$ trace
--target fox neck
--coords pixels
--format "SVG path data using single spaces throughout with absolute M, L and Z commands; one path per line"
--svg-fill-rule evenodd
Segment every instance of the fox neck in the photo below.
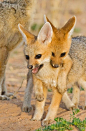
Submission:
M 37 74 L 33 74 L 35 78 L 36 77 L 38 79 L 40 79 L 46 86 L 48 88 L 56 87 L 57 85 L 57 80 L 60 68 L 55 68 L 51 67 L 50 63 L 48 63 L 44 64 L 44 65 Z

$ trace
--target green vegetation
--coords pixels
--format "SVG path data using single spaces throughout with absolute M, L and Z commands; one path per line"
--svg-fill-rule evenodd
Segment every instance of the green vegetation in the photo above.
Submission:
M 74 31 L 76 33 L 80 33 L 81 32 L 81 28 L 75 28 Z
M 48 126 L 46 126 L 42 128 L 35 130 L 38 131 L 66 131 L 70 130 L 71 131 L 72 130 L 73 131 L 73 126 L 77 127 L 79 131 L 85 131 L 86 129 L 86 117 L 85 120 L 81 121 L 80 119 L 75 117 L 75 115 L 79 112 L 81 111 L 78 109 L 76 109 L 72 111 L 72 114 L 70 114 L 70 120 L 68 121 L 65 120 L 67 119 L 60 118 L 56 117 L 58 118 L 55 118 L 55 122 L 57 123 L 53 124 L 52 124 Z
M 73 92 L 73 88 L 71 87 L 72 88 L 68 88 L 67 91 L 68 93 L 72 93 Z M 83 90 L 82 86 L 80 90 L 83 91 L 84 89 Z
M 52 92 L 52 89 L 48 89 L 48 92 Z
M 68 88 L 67 91 L 68 93 L 72 93 L 73 92 L 73 88 L 71 87 L 72 88 Z
M 67 119 L 60 118 L 56 117 L 58 118 L 55 118 L 55 122 L 57 123 L 53 124 L 52 124 L 48 126 L 46 126 L 42 128 L 37 129 L 36 131 L 73 131 L 73 126 L 78 127 L 76 128 L 80 131 L 86 131 L 86 117 L 85 120 L 81 121 L 80 119 L 75 117 L 75 115 L 79 112 L 81 111 L 78 109 L 76 109 L 72 111 L 72 114 L 70 114 L 70 120 L 68 121 L 65 120 Z M 72 93 L 73 92 L 73 88 L 72 87 L 67 90 L 68 93 Z M 81 91 L 84 90 L 81 86 L 81 90 L 80 88 Z M 50 92 L 53 90 L 48 90 Z
M 31 26 L 31 30 L 34 31 L 39 31 L 43 25 L 44 24 L 39 25 L 35 23 Z

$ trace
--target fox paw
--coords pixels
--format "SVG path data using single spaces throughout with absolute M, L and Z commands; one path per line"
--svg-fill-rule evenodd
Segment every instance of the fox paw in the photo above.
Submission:
M 77 108 L 74 107 L 76 106 L 72 106 L 68 109 L 71 111 Z
M 64 94 L 67 90 L 67 88 L 63 89 L 62 88 L 58 88 L 59 93 Z
M 76 106 L 72 103 L 69 104 L 71 105 L 67 104 L 66 103 L 66 108 L 69 110 L 73 110 L 75 107 Z
M 44 119 L 42 122 L 42 126 L 50 125 L 49 124 L 53 121 L 50 119 L 46 120 L 48 119 Z
M 42 94 L 36 94 L 35 97 L 36 100 L 40 102 L 44 100 L 44 95 Z
M 23 112 L 28 112 L 28 113 L 32 111 L 33 109 L 33 107 L 31 106 L 23 106 L 22 109 Z
M 38 116 L 32 116 L 34 117 L 30 120 L 33 121 L 37 121 L 41 120 L 41 117 L 37 115 Z
M 38 119 L 34 118 L 32 118 L 31 121 L 38 121 Z
M 17 97 L 12 94 L 14 93 L 5 93 L 7 94 L 0 95 L 0 100 L 8 100 L 16 98 Z
M 72 105 L 69 109 L 70 110 L 79 109 L 78 105 L 76 104 L 75 103 L 73 107 Z
M 8 96 L 4 95 L 0 95 L 0 100 L 10 100 L 10 98 Z
M 16 96 L 12 93 L 7 93 L 6 96 L 10 98 L 8 99 L 16 99 Z

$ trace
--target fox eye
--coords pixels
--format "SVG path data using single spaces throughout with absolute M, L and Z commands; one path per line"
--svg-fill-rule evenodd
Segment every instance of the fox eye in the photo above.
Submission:
M 55 57 L 55 53 L 53 52 L 52 51 L 52 56 Z
M 37 54 L 35 57 L 35 59 L 40 59 L 42 55 L 41 54 Z
M 29 56 L 27 55 L 25 55 L 26 59 L 29 60 Z
M 60 57 L 64 57 L 66 54 L 66 52 L 62 53 L 61 53 Z

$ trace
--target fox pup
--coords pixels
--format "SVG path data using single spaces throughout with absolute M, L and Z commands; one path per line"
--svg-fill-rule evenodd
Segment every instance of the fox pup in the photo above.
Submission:
M 54 68 L 58 68 L 59 60 L 58 62 L 59 58 L 59 55 L 60 49 L 62 53 L 64 50 L 63 56 L 64 60 L 62 62 L 63 65 L 60 71 L 62 72 L 59 73 L 58 80 L 58 91 L 61 86 L 63 91 L 63 88 L 67 86 L 67 88 L 72 86 L 73 88 L 73 95 L 72 102 L 74 103 L 74 107 L 77 108 L 78 108 L 80 91 L 80 86 L 82 86 L 84 88 L 85 92 L 85 104 L 84 108 L 86 109 L 86 37 L 82 36 L 78 37 L 74 37 L 72 38 L 72 42 L 69 52 L 67 52 L 66 47 L 69 49 L 63 42 L 64 46 L 62 51 L 61 45 L 59 48 L 59 41 L 57 41 L 57 45 L 54 41 L 53 43 L 52 50 L 53 53 L 51 59 L 51 66 Z M 68 109 L 71 108 L 70 100 L 69 99 L 67 95 L 67 92 L 65 92 L 62 97 L 63 101 L 66 105 Z M 67 68 L 68 68 L 67 53 L 70 59 L 71 57 L 72 63 L 72 65 L 68 71 Z M 49 22 L 50 22 L 51 25 L 53 29 L 53 31 L 57 30 L 49 20 L 48 18 L 45 19 Z M 58 34 L 56 34 L 57 39 L 59 38 Z M 65 82 L 63 82 L 63 78 L 64 80 Z M 66 81 L 65 80 L 66 77 Z
M 21 35 L 18 29 L 18 23 L 21 23 L 26 29 L 30 25 L 30 21 L 33 11 L 34 4 L 35 0 L 3 0 L 1 1 L 0 2 L 0 99 L 9 99 L 5 84 L 5 72 L 8 59 L 11 51 L 17 46 L 23 44 L 23 40 Z M 29 84 L 33 81 L 31 81 L 32 77 L 29 82 L 29 80 L 28 79 L 29 85 L 29 86 L 32 84 Z M 29 107 L 31 107 L 30 104 Z M 27 85 L 28 87 L 28 82 Z
M 52 67 L 57 68 L 60 66 L 61 66 L 61 68 L 58 78 L 58 90 L 62 95 L 67 89 L 66 84 L 66 80 L 68 72 L 70 71 L 72 65 L 72 61 L 70 56 L 68 54 L 70 49 L 71 43 L 71 36 L 75 26 L 76 22 L 76 18 L 75 16 L 69 19 L 69 20 L 65 25 L 65 26 L 60 29 L 56 29 L 46 16 L 44 18 L 45 22 L 47 21 L 51 24 L 52 28 L 53 31 L 55 35 L 55 38 L 56 39 L 52 40 L 51 47 L 52 57 L 51 55 L 50 65 L 51 63 Z M 72 29 L 71 30 L 71 31 L 68 30 Z M 57 54 L 54 53 L 57 52 Z
M 47 94 L 47 90 L 48 88 L 52 88 L 53 92 L 53 96 L 51 104 L 47 115 L 45 119 L 43 120 L 42 125 L 44 125 L 48 124 L 52 121 L 53 121 L 57 112 L 62 96 L 63 95 L 58 92 L 58 86 L 57 82 L 61 67 L 60 65 L 58 68 L 53 68 L 50 64 L 51 54 L 52 56 L 51 48 L 52 50 L 51 45 L 53 46 L 53 41 L 56 42 L 56 35 L 52 29 L 52 28 L 49 22 L 46 22 L 39 33 L 37 37 L 33 35 L 26 30 L 25 30 L 21 24 L 18 25 L 20 31 L 23 37 L 25 42 L 25 46 L 24 50 L 25 54 L 27 60 L 28 68 L 32 70 L 33 81 L 34 85 L 35 92 L 36 104 L 36 109 L 33 118 L 33 120 L 40 120 L 42 117 L 44 111 L 44 107 Z M 70 33 L 74 26 L 75 21 L 75 17 L 74 19 L 73 17 L 70 21 L 72 23 L 71 27 L 68 23 L 66 26 L 64 31 L 63 32 L 65 33 L 64 39 L 66 43 L 68 39 L 70 43 L 68 44 L 71 44 L 70 39 Z M 66 30 L 67 30 L 66 33 L 65 30 Z M 68 27 L 68 30 L 67 29 Z

